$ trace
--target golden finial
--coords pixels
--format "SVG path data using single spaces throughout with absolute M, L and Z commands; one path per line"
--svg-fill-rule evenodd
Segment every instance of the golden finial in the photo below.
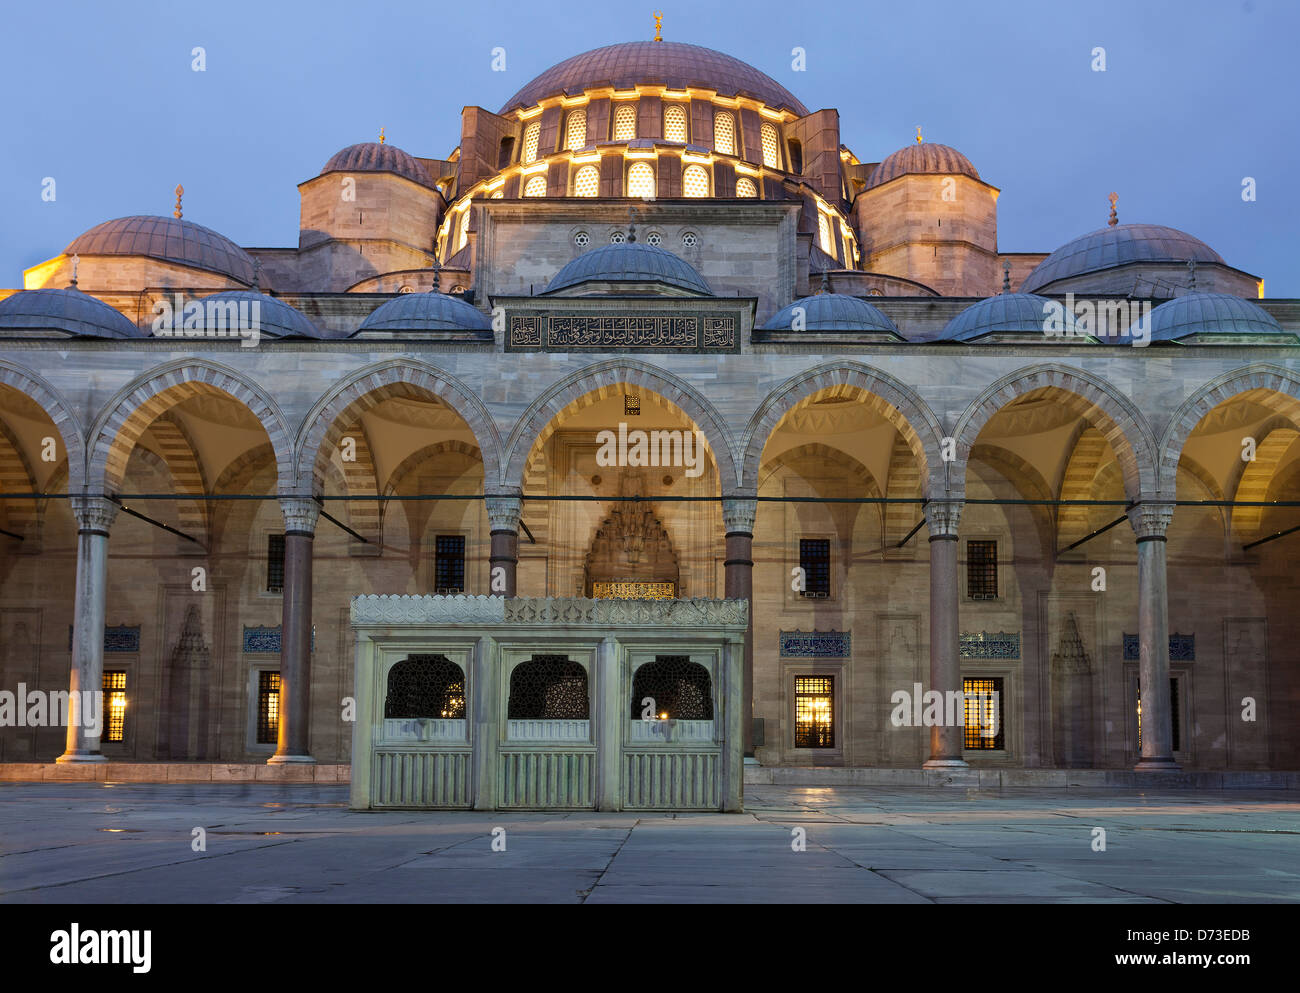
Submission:
M 923 142 L 921 126 L 917 126 L 916 131 L 916 142 L 921 143 Z
M 385 144 L 385 129 L 381 125 L 381 129 L 379 139 L 380 144 Z
M 1111 192 L 1107 198 L 1111 206 L 1108 224 L 1110 226 L 1116 226 L 1118 223 L 1118 219 L 1116 207 L 1119 195 L 1115 192 Z
M 174 210 L 174 216 L 177 220 L 182 218 L 182 197 L 184 190 L 182 185 L 178 184 L 174 191 L 176 196 L 176 202 Z
M 661 30 L 663 15 L 662 11 L 655 11 L 653 15 L 655 20 L 655 30 L 656 32 L 654 41 L 662 43 Z

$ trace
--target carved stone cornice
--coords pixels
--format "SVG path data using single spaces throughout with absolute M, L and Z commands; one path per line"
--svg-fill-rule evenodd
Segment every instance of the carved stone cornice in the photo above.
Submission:
M 1151 501 L 1144 501 L 1139 505 L 1128 510 L 1127 514 L 1138 541 L 1165 537 L 1175 509 L 1173 504 Z
M 350 621 L 354 624 L 422 624 L 477 623 L 500 623 L 504 621 L 504 605 L 507 601 L 500 596 L 472 595 L 438 596 L 417 595 L 365 595 L 352 597 Z
M 286 532 L 305 532 L 314 534 L 320 511 L 320 506 L 314 499 L 297 497 L 281 497 L 280 502 Z
M 491 531 L 509 531 L 517 533 L 519 529 L 522 509 L 522 498 L 518 495 L 499 494 L 485 496 L 486 509 L 489 519 Z
M 940 538 L 956 538 L 964 502 L 959 500 L 931 500 L 923 507 L 931 539 Z
M 722 510 L 725 533 L 738 532 L 753 533 L 757 507 L 756 494 L 740 492 L 724 496 L 722 500 Z
M 89 530 L 108 533 L 117 514 L 119 505 L 105 496 L 81 496 L 70 497 L 71 508 L 76 518 L 79 530 Z

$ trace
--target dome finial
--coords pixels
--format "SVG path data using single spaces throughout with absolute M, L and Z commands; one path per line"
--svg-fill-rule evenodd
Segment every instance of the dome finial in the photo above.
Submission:
M 629 219 L 629 229 L 627 235 L 627 243 L 633 243 L 636 241 L 635 228 L 635 217 L 633 208 L 629 207 L 628 211 Z
M 823 269 L 821 275 L 821 281 L 819 294 L 826 294 L 831 292 L 829 273 L 829 269 Z
M 1118 200 L 1118 194 L 1115 192 L 1111 192 L 1108 197 L 1111 207 L 1108 223 L 1109 226 L 1116 226 L 1118 223 L 1118 219 L 1116 207 Z
M 923 142 L 921 126 L 917 126 L 916 131 L 916 141 L 918 144 Z
M 442 266 L 435 253 L 432 267 L 433 269 L 433 279 L 432 292 L 436 293 L 440 292 L 440 274 Z
M 662 43 L 661 30 L 663 15 L 662 11 L 656 10 L 653 15 L 655 22 L 655 36 L 654 41 Z
M 385 129 L 382 125 L 381 128 L 379 137 L 379 141 L 380 145 L 385 144 Z
M 1007 259 L 1002 262 L 1003 276 L 1002 292 L 1008 294 L 1011 292 L 1010 279 L 1010 274 L 1012 267 L 1011 260 Z
M 79 255 L 74 254 L 71 259 L 71 275 L 70 288 L 77 289 L 78 277 Z
M 1192 293 L 1197 293 L 1197 262 L 1195 258 L 1192 258 L 1187 261 L 1187 265 L 1189 272 L 1189 288 Z
M 183 186 L 178 184 L 174 191 L 176 196 L 176 203 L 174 209 L 174 216 L 177 220 L 182 218 L 182 198 L 184 191 Z

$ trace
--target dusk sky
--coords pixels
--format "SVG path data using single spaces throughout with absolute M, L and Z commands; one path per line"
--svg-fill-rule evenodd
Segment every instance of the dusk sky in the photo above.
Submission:
M 9 5 L 0 46 L 0 79 L 8 98 L 0 181 L 0 286 L 20 287 L 23 269 L 59 253 L 76 235 L 102 221 L 128 214 L 171 214 L 176 183 L 185 185 L 184 215 L 249 247 L 297 246 L 299 204 L 296 184 L 314 176 L 335 150 L 379 135 L 417 156 L 445 158 L 459 142 L 461 107 L 474 104 L 493 111 L 533 76 L 567 57 L 606 44 L 652 38 L 654 7 L 664 10 L 663 38 L 717 48 L 770 74 L 811 108 L 838 108 L 843 142 L 864 162 L 876 161 L 922 134 L 967 154 L 985 180 L 999 188 L 999 249 L 1044 252 L 1106 224 L 1109 191 L 1119 192 L 1119 220 L 1170 225 L 1203 239 L 1233 266 L 1265 278 L 1268 297 L 1300 297 L 1300 262 L 1295 232 L 1300 216 L 1297 39 L 1300 35 L 1300 4 L 1293 2 L 1094 2 L 1067 7 L 1054 3 L 725 3 L 700 0 L 687 4 L 359 3 L 328 1 L 309 4 L 128 2 Z M 206 49 L 206 72 L 191 71 L 193 47 Z M 792 71 L 793 47 L 806 49 L 806 71 Z M 1106 72 L 1092 71 L 1092 50 L 1105 47 Z M 1256 180 L 1257 201 L 1242 201 L 1243 178 Z M 491 69 L 493 48 L 506 50 L 506 72 Z M 56 180 L 56 201 L 42 201 L 43 178 Z

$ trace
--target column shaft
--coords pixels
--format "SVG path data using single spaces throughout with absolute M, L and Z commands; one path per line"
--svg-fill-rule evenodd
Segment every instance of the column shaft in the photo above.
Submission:
M 1136 771 L 1178 770 L 1173 756 L 1172 725 L 1170 707 L 1169 644 L 1166 533 L 1174 509 L 1171 504 L 1144 503 L 1129 513 L 1137 536 L 1139 587 L 1139 686 L 1141 709 L 1141 746 Z
M 281 501 L 285 519 L 285 556 L 282 612 L 278 747 L 268 764 L 311 763 L 315 761 L 309 752 L 312 618 L 312 578 L 314 531 L 319 509 L 314 501 L 295 498 L 286 498 Z
M 512 493 L 488 495 L 485 501 L 490 524 L 489 591 L 491 595 L 514 598 L 517 594 L 517 572 L 520 519 L 522 510 L 522 499 L 517 491 Z
M 930 757 L 923 768 L 964 768 L 967 764 L 963 758 L 964 731 L 962 724 L 946 722 L 948 694 L 961 692 L 963 688 L 959 649 L 958 582 L 958 524 L 963 504 L 955 501 L 931 501 L 925 509 L 930 535 L 930 691 L 937 691 L 944 701 L 945 721 L 930 728 Z M 964 720 L 964 712 L 956 717 Z
M 754 755 L 754 639 L 753 566 L 752 554 L 754 525 L 757 503 L 751 496 L 724 497 L 723 510 L 725 535 L 724 596 L 730 599 L 743 599 L 749 601 L 748 619 L 744 647 L 743 682 L 743 722 L 744 756 L 751 759 Z

